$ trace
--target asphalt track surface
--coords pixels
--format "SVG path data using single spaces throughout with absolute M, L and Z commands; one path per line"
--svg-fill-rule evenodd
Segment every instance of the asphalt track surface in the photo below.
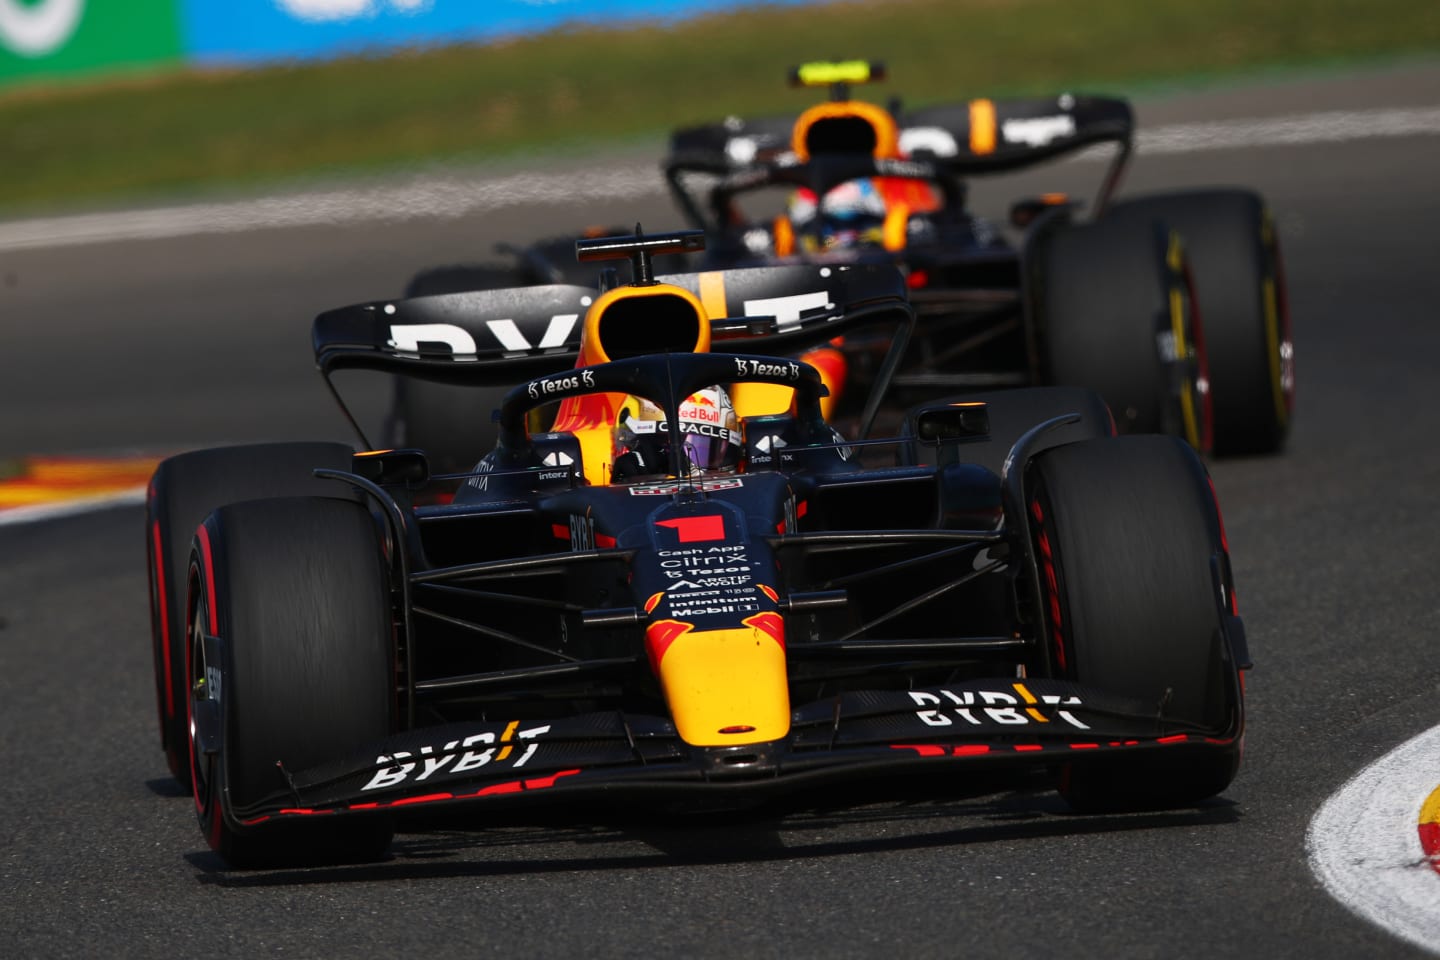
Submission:
M 170 784 L 155 737 L 141 515 L 135 506 L 0 530 L 0 952 L 7 956 L 519 956 L 990 957 L 1411 956 L 1422 952 L 1346 911 L 1322 889 L 1305 864 L 1304 833 L 1317 807 L 1363 764 L 1440 722 L 1437 577 L 1440 439 L 1440 268 L 1440 137 L 1428 133 L 1379 140 L 1140 157 L 1125 190 L 1238 182 L 1262 189 L 1277 213 L 1289 276 L 1299 375 L 1299 414 L 1286 455 L 1214 464 L 1253 654 L 1246 766 L 1223 798 L 1192 810 L 1113 817 L 1071 816 L 1053 795 L 1032 792 L 914 797 L 754 818 L 668 821 L 573 810 L 566 817 L 482 819 L 399 836 L 391 859 L 376 866 L 267 873 L 231 873 L 204 846 L 187 799 Z M 572 210 L 540 205 L 481 218 L 303 229 L 0 254 L 0 454 L 175 449 L 224 441 L 344 435 L 308 358 L 308 320 L 321 308 L 394 294 L 417 267 L 484 255 L 492 241 L 550 235 L 582 222 L 641 219 L 652 231 L 679 224 L 659 198 Z M 1177 97 L 1141 104 L 1142 123 L 1258 117 L 1338 106 L 1356 109 L 1440 105 L 1440 68 L 1418 67 Z M 1082 164 L 1027 183 L 1080 190 L 1099 170 Z

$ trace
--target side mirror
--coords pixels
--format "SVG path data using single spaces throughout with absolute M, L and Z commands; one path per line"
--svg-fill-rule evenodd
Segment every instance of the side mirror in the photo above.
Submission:
M 358 452 L 352 457 L 352 473 L 383 486 L 419 486 L 425 484 L 431 476 L 427 458 L 420 449 L 393 449 Z
M 924 444 L 938 446 L 946 442 L 979 439 L 989 436 L 990 428 L 987 404 L 978 401 L 954 403 L 926 409 L 919 412 L 916 421 L 915 431 L 917 439 Z

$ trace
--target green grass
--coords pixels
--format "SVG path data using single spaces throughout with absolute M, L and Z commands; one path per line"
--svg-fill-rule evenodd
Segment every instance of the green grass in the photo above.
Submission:
M 79 87 L 23 88 L 0 94 L 0 207 L 11 214 L 61 205 L 125 202 L 217 187 L 283 182 L 306 176 L 398 170 L 432 159 L 476 162 L 532 150 L 623 140 L 725 115 L 796 110 L 817 99 L 817 91 L 791 91 L 783 85 L 784 68 L 805 59 L 860 56 L 887 60 L 892 80 L 871 91 L 877 99 L 902 91 L 910 103 L 1067 88 L 1127 92 L 1179 78 L 1190 83 L 1272 68 L 1332 64 L 1384 57 L 1440 54 L 1440 2 L 1415 0 L 885 0 L 804 8 L 761 7 L 667 27 L 617 30 L 579 29 L 494 45 L 454 47 L 388 57 L 240 72 L 185 72 Z

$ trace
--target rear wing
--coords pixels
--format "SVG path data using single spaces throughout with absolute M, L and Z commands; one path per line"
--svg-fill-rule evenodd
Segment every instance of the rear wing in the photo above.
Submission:
M 969 176 L 1018 170 L 1098 144 L 1116 143 L 1127 153 L 1133 140 L 1134 120 L 1129 103 L 1121 99 L 1066 94 L 1058 97 L 999 100 L 975 100 L 965 104 L 942 105 L 905 112 L 900 118 L 902 149 L 911 156 L 930 155 L 957 175 Z
M 790 150 L 795 116 L 784 116 L 753 119 L 731 117 L 722 122 L 682 129 L 671 135 L 670 152 L 664 164 L 667 171 L 672 167 L 697 172 L 705 172 L 722 175 L 753 163 L 771 162 Z
M 322 374 L 344 369 L 370 369 L 452 384 L 513 384 L 575 365 L 585 313 L 600 291 L 576 285 L 542 285 L 362 303 L 323 312 L 311 327 L 315 357 Z M 902 273 L 889 264 L 820 265 L 792 264 L 659 276 L 655 280 L 694 292 L 716 321 L 726 318 L 774 319 L 751 327 L 718 325 L 717 339 L 743 339 L 746 353 L 786 354 L 822 343 L 882 313 L 910 314 Z
M 330 377 L 339 370 L 371 370 L 443 383 L 509 386 L 576 366 L 585 313 L 601 292 L 596 288 L 571 285 L 542 285 L 362 303 L 323 312 L 312 323 L 312 342 L 318 368 L 346 415 L 351 415 Z M 790 356 L 859 327 L 884 323 L 894 324 L 892 344 L 870 400 L 876 408 L 907 344 L 914 321 L 902 274 L 891 264 L 819 265 L 797 264 L 660 276 L 654 279 L 694 292 L 713 319 L 713 338 L 747 353 Z M 751 322 L 720 322 L 725 318 L 752 318 Z
M 584 312 L 599 294 L 595 288 L 558 284 L 509 289 L 487 290 L 362 303 L 318 314 L 311 329 L 315 359 L 323 376 L 342 369 L 368 369 L 454 384 L 498 384 L 515 382 L 574 366 Z
M 1134 133 L 1134 114 L 1126 99 L 1065 94 L 1053 97 L 996 100 L 982 99 L 897 112 L 900 153 L 917 161 L 934 164 L 934 178 L 917 165 L 915 176 L 939 180 L 1013 172 L 1099 144 L 1114 143 L 1118 148 L 1095 202 L 1097 214 L 1108 204 L 1131 153 Z M 699 174 L 722 179 L 749 175 L 759 184 L 764 169 L 781 169 L 796 165 L 790 142 L 795 118 L 772 117 L 753 120 L 730 118 L 722 122 L 678 130 L 672 135 L 670 152 L 662 166 L 673 196 L 692 223 L 707 230 L 722 226 L 719 213 L 709 217 L 696 198 L 696 190 L 686 187 L 685 176 Z

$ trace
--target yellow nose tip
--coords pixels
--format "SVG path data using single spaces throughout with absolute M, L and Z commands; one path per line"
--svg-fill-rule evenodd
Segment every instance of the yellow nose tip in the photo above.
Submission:
M 668 643 L 658 661 L 658 672 L 664 694 L 679 734 L 686 742 L 698 746 L 724 746 L 766 742 L 783 738 L 790 730 L 790 713 L 785 652 L 779 640 L 764 628 L 749 626 L 707 631 L 686 631 Z

